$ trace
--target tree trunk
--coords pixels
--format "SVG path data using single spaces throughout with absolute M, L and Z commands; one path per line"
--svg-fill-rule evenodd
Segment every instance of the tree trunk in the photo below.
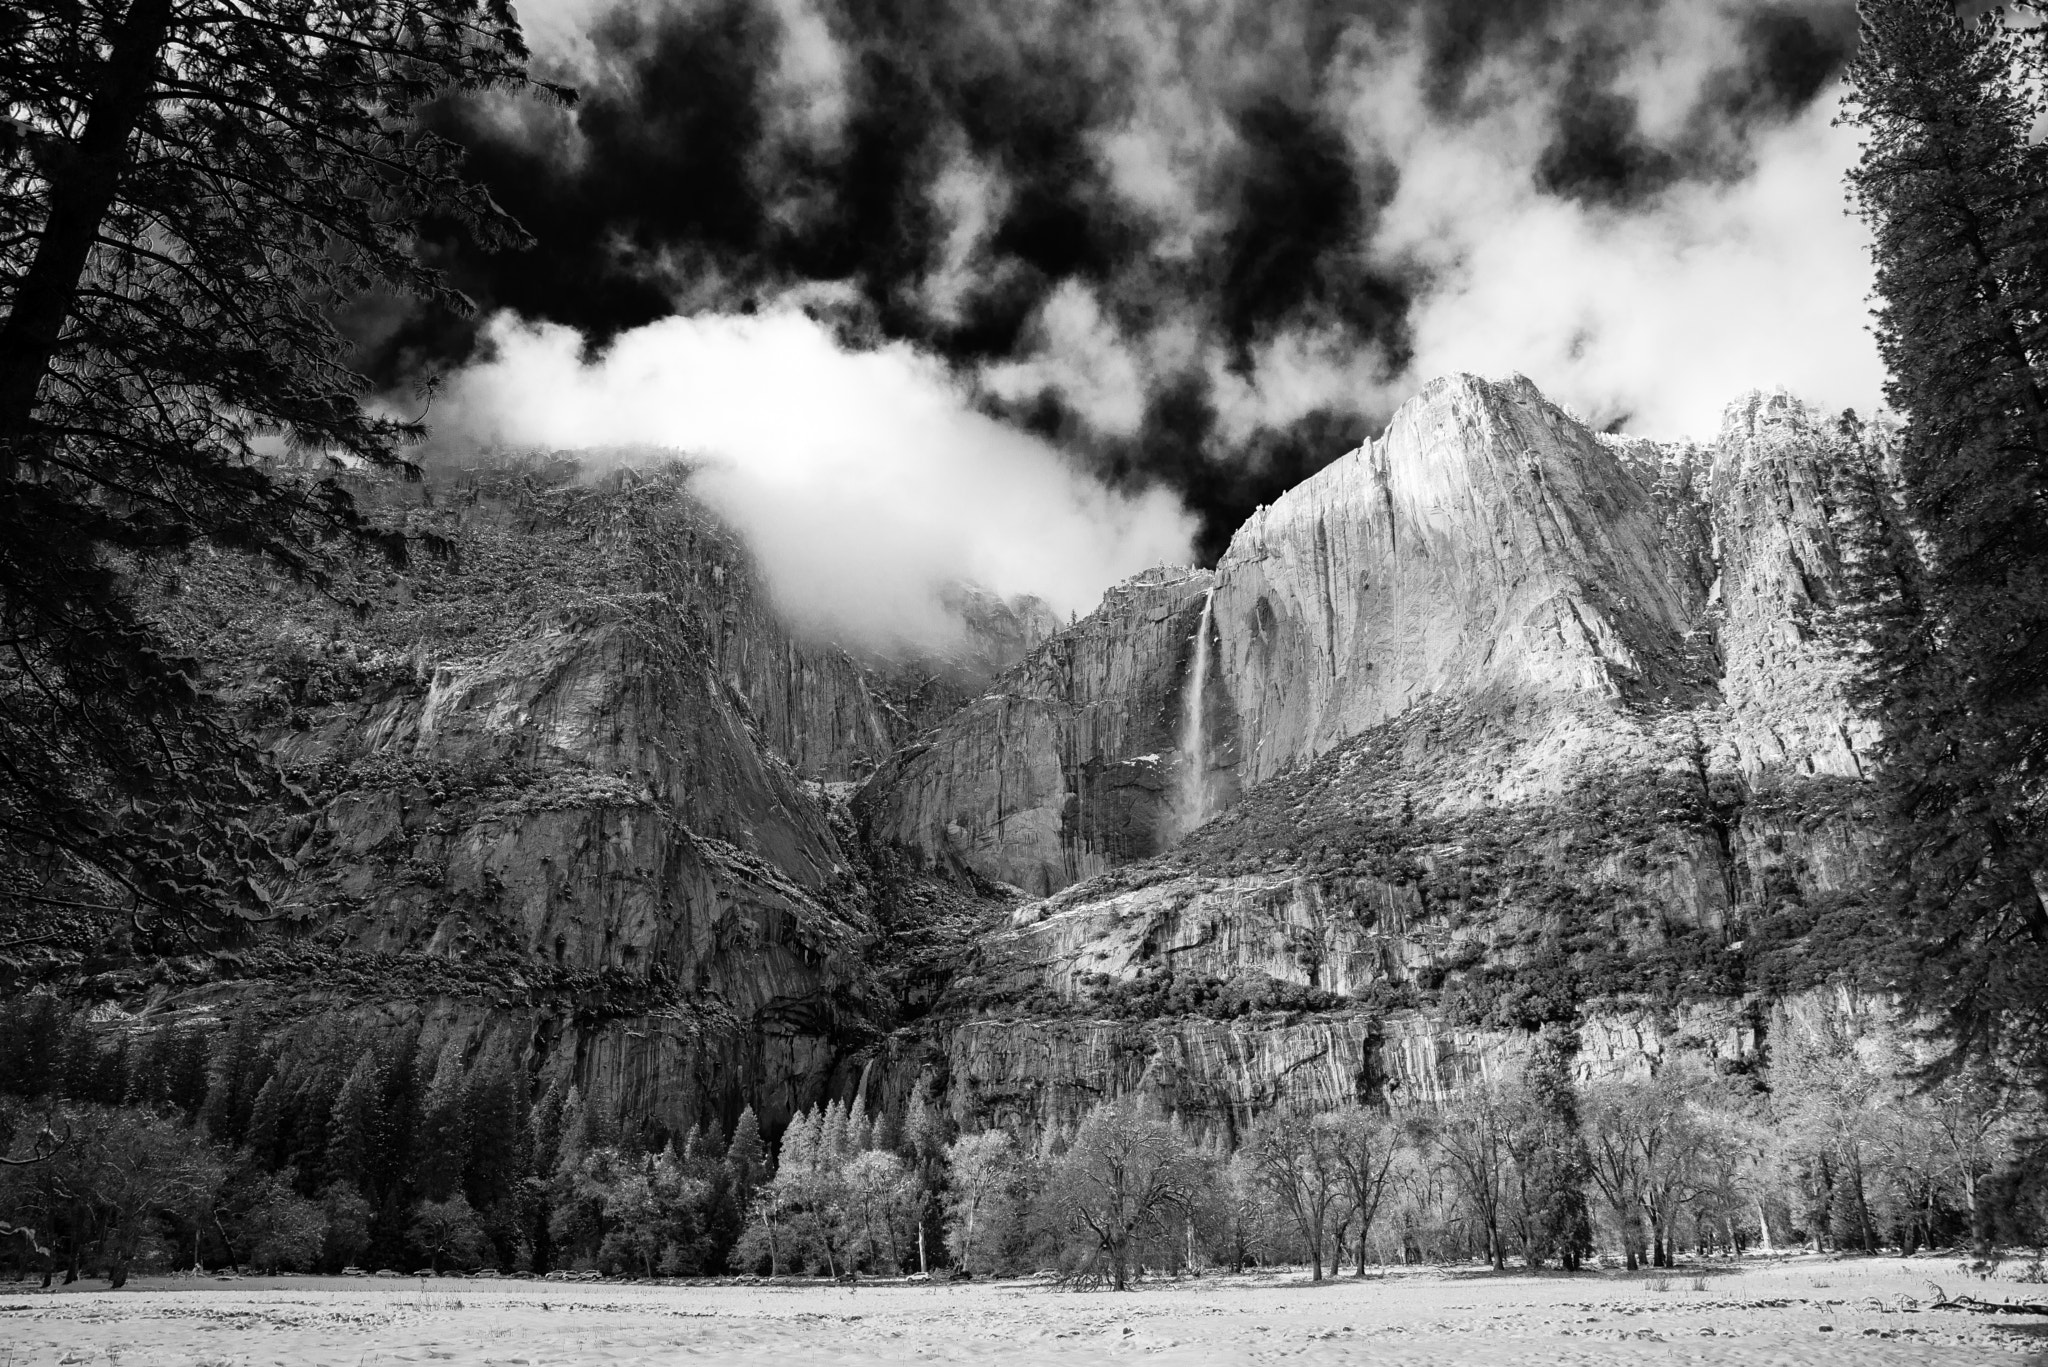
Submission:
M 532 1261 L 533 1272 L 543 1274 L 552 1269 L 552 1239 L 549 1230 L 549 1208 L 544 1202 L 537 1206 L 534 1218 L 534 1229 Z
M 1978 1198 L 1976 1174 L 1966 1165 L 1962 1170 L 1963 1190 L 1967 1206 L 1973 1256 L 1982 1258 L 1990 1251 L 1986 1215 Z
M 110 210 L 129 163 L 131 139 L 155 88 L 157 68 L 171 18 L 173 0 L 134 0 L 114 37 L 78 143 L 50 178 L 49 209 L 31 264 L 20 279 L 11 311 L 0 329 L 0 480 L 16 476 L 41 386 L 48 373 L 65 323 L 73 307 L 99 229 Z

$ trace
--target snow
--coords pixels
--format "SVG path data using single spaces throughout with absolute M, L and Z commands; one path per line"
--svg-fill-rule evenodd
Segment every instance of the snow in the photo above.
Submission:
M 665 1286 L 524 1281 L 145 1278 L 116 1293 L 95 1282 L 59 1295 L 0 1285 L 0 1362 L 144 1367 L 213 1364 L 374 1364 L 427 1361 L 512 1367 L 696 1362 L 787 1367 L 795 1363 L 892 1364 L 912 1361 L 1017 1364 L 1139 1360 L 1162 1364 L 1289 1362 L 1496 1367 L 1640 1367 L 1647 1363 L 1798 1367 L 1951 1367 L 2007 1360 L 2048 1345 L 2048 1319 L 1900 1310 L 1903 1296 L 1926 1302 L 1930 1276 L 1955 1293 L 1964 1286 L 1951 1261 L 1876 1259 L 1830 1262 L 1809 1257 L 1653 1274 L 1505 1274 L 1417 1269 L 1311 1285 L 1300 1271 L 1155 1282 L 1129 1294 L 1065 1291 L 1030 1281 L 965 1284 L 712 1284 Z M 2011 1297 L 2031 1287 L 1967 1285 L 1975 1294 Z

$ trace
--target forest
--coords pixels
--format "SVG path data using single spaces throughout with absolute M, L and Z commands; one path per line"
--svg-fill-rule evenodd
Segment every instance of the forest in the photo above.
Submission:
M 1205 1130 L 1130 1098 L 1099 1103 L 1069 1120 L 965 1133 L 926 1087 L 896 1116 L 837 1101 L 797 1114 L 771 1143 L 753 1110 L 679 1134 L 617 1127 L 588 1107 L 573 1084 L 530 1099 L 524 1077 L 397 1048 L 337 1041 L 320 1062 L 280 1065 L 251 1021 L 122 1037 L 41 995 L 9 1007 L 0 1030 L 21 1044 L 0 1065 L 0 1227 L 15 1230 L 0 1251 L 16 1280 L 230 1267 L 267 1272 L 476 1272 L 658 1278 L 730 1274 L 834 1277 L 1048 1273 L 1086 1285 L 1270 1264 L 1308 1264 L 1315 1279 L 1398 1264 L 1486 1261 L 1495 1266 L 1665 1268 L 1678 1260 L 1792 1248 L 1911 1252 L 1956 1247 L 1977 1261 L 2048 1240 L 2048 1188 L 2028 1166 L 2026 1138 L 2044 1123 L 2037 1095 L 2013 1077 L 1975 1066 L 1928 1086 L 1903 1034 L 1879 1028 L 1854 1041 L 1827 1023 L 1784 1030 L 1762 1068 L 1715 1070 L 1677 1058 L 1642 1074 L 1583 1081 L 1569 1033 L 1549 1031 L 1512 1075 L 1478 1082 L 1444 1110 L 1359 1103 L 1315 1113 L 1280 1110 Z

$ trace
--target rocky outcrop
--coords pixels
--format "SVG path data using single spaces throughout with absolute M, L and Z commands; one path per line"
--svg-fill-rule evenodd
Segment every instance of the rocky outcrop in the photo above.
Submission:
M 1729 733 L 1750 776 L 1781 772 L 1864 778 L 1876 727 L 1857 712 L 1850 698 L 1858 664 L 1855 654 L 1829 626 L 1830 616 L 1872 589 L 1856 581 L 1851 568 L 1880 532 L 1857 515 L 1868 503 L 1871 475 L 1853 442 L 1789 395 L 1757 393 L 1730 406 L 1712 459 L 1712 522 L 1717 540 L 1716 624 L 1724 663 L 1721 686 L 1734 720 Z
M 1618 697 L 1688 696 L 1705 683 L 1687 643 L 1705 588 L 1670 551 L 1647 484 L 1602 442 L 1520 379 L 1498 385 L 1459 375 L 1434 382 L 1400 409 L 1382 437 L 1340 459 L 1246 520 L 1218 566 L 1217 616 L 1222 681 L 1238 712 L 1246 782 L 1263 780 L 1434 696 L 1494 694 L 1505 708 L 1566 693 Z
M 1069 1124 L 1105 1096 L 1142 1095 L 1183 1120 L 1195 1134 L 1233 1142 L 1259 1115 L 1277 1107 L 1323 1109 L 1354 1102 L 1389 1104 L 1398 1110 L 1433 1111 L 1472 1087 L 1510 1079 L 1535 1044 L 1529 1033 L 1444 1025 L 1423 1012 L 1340 1012 L 1305 1017 L 1248 1017 L 1227 1021 L 1187 1018 L 1145 1021 L 980 1019 L 955 1030 L 945 1060 L 951 1114 L 964 1131 L 1001 1125 L 1029 1133 L 1047 1124 Z M 1643 1076 L 1669 1051 L 1682 1050 L 1737 1066 L 1754 1059 L 1760 1040 L 1758 1021 L 1736 1003 L 1714 1003 L 1665 1014 L 1636 1010 L 1593 1014 L 1577 1026 L 1573 1068 L 1583 1082 Z M 1797 1011 L 1825 1014 L 1841 1009 L 1829 998 L 1799 1001 Z

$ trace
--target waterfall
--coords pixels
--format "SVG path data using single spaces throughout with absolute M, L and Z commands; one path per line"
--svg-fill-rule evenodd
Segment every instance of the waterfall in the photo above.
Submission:
M 1189 675 L 1182 692 L 1182 713 L 1177 770 L 1178 786 L 1175 805 L 1179 828 L 1184 832 L 1198 826 L 1209 816 L 1210 798 L 1207 774 L 1208 747 L 1206 740 L 1205 686 L 1209 675 L 1214 587 L 1205 592 Z

